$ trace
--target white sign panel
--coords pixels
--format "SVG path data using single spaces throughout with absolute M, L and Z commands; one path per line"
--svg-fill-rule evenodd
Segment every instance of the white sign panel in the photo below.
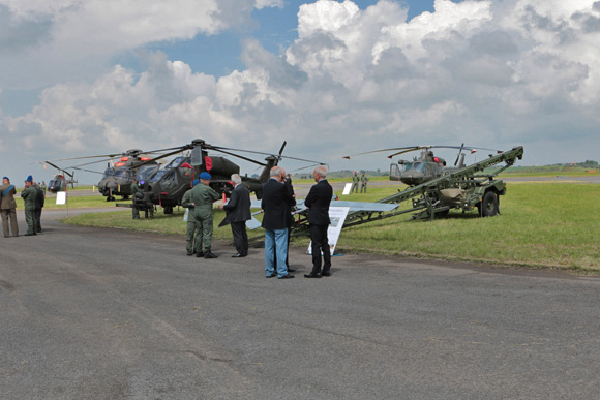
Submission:
M 330 207 L 329 211 L 330 223 L 328 230 L 328 240 L 330 248 L 330 254 L 334 255 L 334 251 L 341 232 L 342 227 L 350 208 L 348 207 Z M 311 255 L 311 243 L 309 243 L 307 253 Z
M 352 183 L 347 183 L 344 188 L 342 194 L 342 195 L 346 195 L 350 194 L 351 189 L 352 185 Z
M 56 205 L 65 205 L 66 203 L 66 191 L 58 191 L 56 197 Z

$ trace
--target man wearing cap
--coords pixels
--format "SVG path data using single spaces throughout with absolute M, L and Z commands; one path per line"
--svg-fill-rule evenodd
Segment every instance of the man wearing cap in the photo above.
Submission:
M 245 257 L 248 252 L 248 241 L 245 224 L 247 220 L 251 220 L 250 207 L 250 199 L 249 190 L 243 185 L 240 175 L 234 174 L 230 177 L 235 186 L 231 194 L 230 201 L 226 204 L 218 207 L 219 209 L 224 210 L 228 213 L 228 218 L 231 225 L 234 242 L 238 252 L 231 257 Z
M 5 239 L 9 237 L 9 219 L 10 221 L 10 229 L 13 237 L 18 237 L 19 233 L 16 208 L 17 208 L 13 195 L 17 192 L 15 186 L 11 185 L 8 177 L 3 177 L 3 181 L 0 187 L 0 211 L 2 219 L 2 226 Z
M 30 175 L 25 182 L 25 189 L 21 192 L 21 196 L 24 200 L 25 206 L 25 214 L 26 222 L 28 227 L 26 236 L 31 236 L 36 235 L 35 205 L 35 202 L 37 193 L 36 189 L 32 185 L 32 176 Z
M 212 204 L 220 198 L 219 194 L 209 186 L 211 177 L 209 173 L 204 172 L 200 174 L 200 183 L 191 189 L 187 191 L 188 195 L 184 197 L 185 201 L 182 198 L 182 207 L 191 209 L 188 213 L 188 224 L 191 217 L 196 225 L 197 232 L 196 243 L 196 257 L 214 258 L 219 257 L 212 253 L 211 249 L 213 226 L 213 221 Z M 201 250 L 204 243 L 204 251 Z

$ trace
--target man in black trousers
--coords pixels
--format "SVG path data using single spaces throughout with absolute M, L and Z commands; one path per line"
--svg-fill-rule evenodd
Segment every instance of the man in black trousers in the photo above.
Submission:
M 218 207 L 228 213 L 228 218 L 231 224 L 232 232 L 237 252 L 231 257 L 245 257 L 248 252 L 248 241 L 245 222 L 251 219 L 250 208 L 250 198 L 249 191 L 242 183 L 242 179 L 238 174 L 235 174 L 230 177 L 235 186 L 232 192 L 230 199 L 228 203 Z
M 317 166 L 313 172 L 313 176 L 317 184 L 312 186 L 304 202 L 305 206 L 309 209 L 308 214 L 309 229 L 311 241 L 312 262 L 313 266 L 310 273 L 303 276 L 306 278 L 321 278 L 321 276 L 330 277 L 331 257 L 327 231 L 330 223 L 329 214 L 329 209 L 333 191 L 331 185 L 326 181 L 327 171 L 324 166 Z M 324 260 L 323 269 L 321 270 L 322 264 L 321 253 L 322 251 Z

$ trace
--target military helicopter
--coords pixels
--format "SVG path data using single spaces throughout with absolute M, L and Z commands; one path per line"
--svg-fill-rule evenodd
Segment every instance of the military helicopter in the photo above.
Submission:
M 139 167 L 143 167 L 148 163 L 152 163 L 161 158 L 167 157 L 185 151 L 189 151 L 189 155 L 181 155 L 172 160 L 148 179 L 139 181 L 149 193 L 151 202 L 162 207 L 165 214 L 173 214 L 173 208 L 180 205 L 184 193 L 192 187 L 192 182 L 203 172 L 209 172 L 211 176 L 210 186 L 218 192 L 229 196 L 233 187 L 231 180 L 231 175 L 240 173 L 239 165 L 226 158 L 219 156 L 209 156 L 207 149 L 229 155 L 263 166 L 264 170 L 258 179 L 242 176 L 242 183 L 251 191 L 255 192 L 258 198 L 262 198 L 262 184 L 269 179 L 269 170 L 282 158 L 281 154 L 287 142 L 283 143 L 277 155 L 267 153 L 221 147 L 211 145 L 202 140 L 198 139 L 177 149 L 176 151 L 158 156 L 140 164 Z M 266 155 L 265 163 L 232 152 L 243 152 Z M 292 157 L 285 158 L 315 163 L 319 162 Z
M 109 161 L 108 165 L 102 176 L 97 186 L 99 191 L 102 195 L 107 197 L 107 202 L 116 201 L 115 195 L 119 195 L 126 199 L 131 195 L 131 185 L 135 176 L 138 181 L 147 179 L 156 173 L 159 168 L 159 164 L 155 162 L 150 162 L 151 158 L 146 156 L 151 154 L 174 150 L 174 148 L 163 149 L 145 152 L 139 149 L 131 149 L 121 153 L 98 155 L 60 159 L 51 161 L 71 160 L 80 159 L 103 158 L 103 160 L 89 162 L 68 167 L 68 169 L 81 170 L 81 166 L 102 162 Z M 112 159 L 120 155 L 120 158 L 113 164 Z M 93 171 L 86 171 L 89 172 L 98 173 Z
M 39 162 L 43 165 L 44 169 L 48 169 L 44 163 L 48 164 L 52 166 L 62 173 L 55 175 L 53 179 L 49 182 L 48 186 L 48 190 L 53 193 L 55 193 L 66 190 L 69 183 L 73 189 L 75 183 L 79 183 L 74 179 L 74 172 L 70 173 L 65 170 L 61 168 L 57 165 L 49 161 L 45 161 L 43 162 Z M 69 177 L 69 179 L 65 178 L 65 175 Z
M 480 150 L 494 151 L 499 154 L 503 151 L 493 149 L 466 147 L 462 143 L 461 146 L 438 146 L 426 145 L 402 147 L 378 150 L 355 154 L 351 156 L 345 156 L 342 158 L 349 159 L 353 156 L 375 153 L 395 151 L 396 152 L 386 157 L 392 158 L 398 155 L 414 151 L 421 150 L 420 157 L 414 157 L 412 161 L 401 159 L 390 165 L 390 180 L 395 181 L 399 181 L 410 186 L 416 186 L 444 175 L 459 171 L 465 167 L 463 150 L 468 150 L 473 154 Z M 453 167 L 448 167 L 445 159 L 434 155 L 431 149 L 440 149 L 438 148 L 459 149 L 458 154 Z

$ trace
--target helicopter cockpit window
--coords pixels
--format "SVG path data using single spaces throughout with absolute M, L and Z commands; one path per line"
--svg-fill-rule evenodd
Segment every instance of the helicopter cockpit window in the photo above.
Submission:
M 192 168 L 188 167 L 180 166 L 179 169 L 180 174 L 183 176 L 190 176 L 191 172 L 192 172 Z M 188 165 L 190 164 L 186 164 L 184 165 Z
M 153 165 L 145 165 L 139 168 L 139 169 L 137 173 L 137 180 L 140 181 L 146 181 L 150 179 L 158 170 L 159 169 L 159 165 L 155 164 Z
M 414 163 L 409 163 L 401 164 L 401 172 L 413 171 L 420 172 L 424 172 L 424 164 L 421 162 L 412 162 Z
M 156 182 L 160 180 L 167 172 L 166 170 L 159 170 L 148 180 L 151 182 Z
M 176 167 L 177 167 L 183 162 L 186 157 L 180 156 L 178 157 L 177 157 L 168 163 L 165 167 L 165 169 L 170 169 Z
M 107 178 L 114 175 L 114 169 L 112 168 L 107 168 L 104 172 L 102 178 L 103 179 Z
M 173 188 L 177 186 L 178 184 L 177 174 L 172 171 L 170 171 L 164 175 L 160 181 L 160 185 L 163 190 L 168 190 Z
M 115 177 L 118 178 L 129 180 L 133 179 L 132 178 L 132 175 L 131 170 L 116 170 L 114 174 Z

